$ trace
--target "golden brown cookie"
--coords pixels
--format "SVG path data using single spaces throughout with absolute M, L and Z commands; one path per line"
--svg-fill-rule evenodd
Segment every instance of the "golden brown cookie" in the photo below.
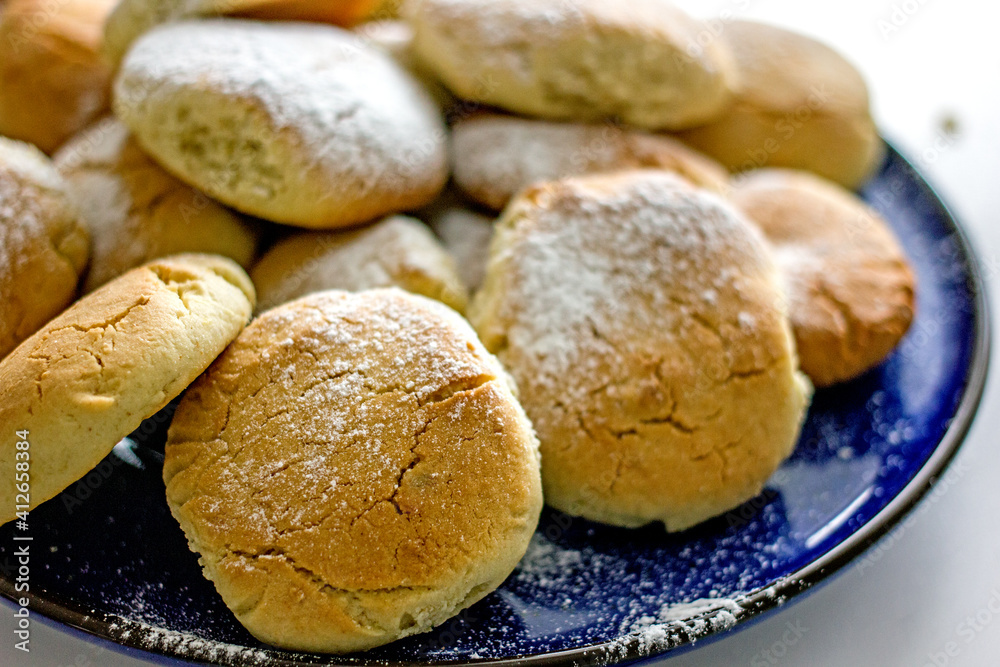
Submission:
M 56 165 L 67 181 L 69 194 L 90 229 L 92 241 L 91 261 L 84 287 L 86 293 L 135 267 L 157 258 L 183 253 L 208 253 L 229 257 L 245 268 L 254 260 L 258 231 L 231 212 L 167 173 L 141 150 L 124 125 L 110 116 L 72 139 L 55 156 Z
M 103 51 L 108 60 L 117 66 L 137 38 L 160 24 L 190 18 L 230 16 L 266 20 L 285 20 L 325 22 L 349 28 L 378 9 L 379 0 L 120 0 L 108 18 L 105 26 Z
M 180 179 L 239 211 L 276 222 L 316 229 L 336 229 L 367 222 L 391 213 L 417 208 L 433 201 L 448 179 L 446 132 L 439 111 L 418 82 L 385 53 L 351 33 L 332 26 L 300 23 L 266 23 L 229 19 L 178 22 L 156 28 L 138 40 L 123 63 L 115 85 L 114 109 L 149 154 Z
M 297 234 L 280 241 L 266 253 L 254 267 L 251 274 L 258 291 L 259 310 L 263 311 L 311 293 L 331 289 L 355 291 L 395 286 L 442 302 L 462 313 L 467 305 L 468 293 L 459 276 L 453 259 L 424 224 L 417 220 L 403 216 L 392 216 L 366 228 L 350 232 Z
M 10 0 L 0 6 L 0 134 L 34 144 L 47 153 L 52 153 L 67 139 L 91 123 L 108 109 L 111 73 L 98 52 L 104 19 L 115 0 Z
M 253 288 L 246 274 L 230 260 L 208 255 L 184 255 L 163 259 L 133 270 L 92 293 L 40 329 L 0 363 L 0 422 L 6 431 L 0 439 L 0 466 L 13 472 L 18 441 L 30 442 L 30 509 L 50 499 L 98 465 L 117 443 L 177 396 L 214 360 L 247 323 L 253 308 Z M 15 477 L 0 474 L 0 524 L 15 517 Z M 18 438 L 14 432 L 27 432 L 27 437 Z
M 86 227 L 66 195 L 66 184 L 48 159 L 34 147 L 0 137 L 0 359 L 69 305 L 75 299 L 81 274 L 85 271 L 89 254 L 89 239 Z
M 682 134 L 681 139 L 718 160 L 735 172 L 770 166 L 809 170 L 852 189 L 874 173 L 884 154 L 884 146 L 871 115 L 868 88 L 857 69 L 831 48 L 812 39 L 777 27 L 748 21 L 732 21 L 726 25 L 724 36 L 735 56 L 739 83 L 735 102 L 725 115 L 713 122 Z
M 915 278 L 902 249 L 886 222 L 852 193 L 808 173 L 780 170 L 762 170 L 740 177 L 731 200 L 759 225 L 774 247 L 779 267 L 783 274 L 802 369 L 820 388 L 852 379 L 882 362 L 906 334 L 915 314 Z
M 669 531 L 679 531 L 722 513 L 755 496 L 794 447 L 810 396 L 808 381 L 798 372 L 793 341 L 773 260 L 758 230 L 719 198 L 664 172 L 639 171 L 571 179 L 530 187 L 508 206 L 495 231 L 486 281 L 470 308 L 470 318 L 488 349 L 495 352 L 517 381 L 520 398 L 540 437 L 546 502 L 567 513 L 627 528 L 661 521 Z
M 406 7 L 415 30 L 414 48 L 419 57 L 458 97 L 526 115 L 559 120 L 593 120 L 616 117 L 631 125 L 654 130 L 679 130 L 711 121 L 722 114 L 730 101 L 734 82 L 731 54 L 718 39 L 701 49 L 693 49 L 705 27 L 665 0 L 630 0 L 622 3 L 603 0 L 490 0 L 415 0 Z
M 393 289 L 356 293 L 322 292 L 267 312 L 251 325 L 184 397 L 171 424 L 164 468 L 168 502 L 208 576 L 239 621 L 261 641 L 288 649 L 340 653 L 367 649 L 432 628 L 493 591 L 521 560 L 537 523 L 542 503 L 536 439 L 498 364 L 459 315 L 439 303 Z
M 455 182 L 467 194 L 479 203 L 499 211 L 527 185 L 566 177 L 643 168 L 663 169 L 676 173 L 695 185 L 723 193 L 728 186 L 729 174 L 723 166 L 672 138 L 624 128 L 608 123 L 561 123 L 527 119 L 496 114 L 480 114 L 458 121 L 453 128 L 452 157 Z

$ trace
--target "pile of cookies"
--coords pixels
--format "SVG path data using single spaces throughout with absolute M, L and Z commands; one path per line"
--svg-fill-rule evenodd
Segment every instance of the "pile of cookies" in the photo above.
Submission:
M 814 389 L 851 380 L 880 364 L 904 336 L 914 316 L 914 274 L 887 224 L 850 191 L 873 174 L 883 155 L 862 77 L 840 55 L 804 36 L 752 22 L 728 21 L 719 37 L 665 0 L 413 0 L 400 4 L 360 0 L 70 0 L 9 0 L 0 6 L 0 242 L 0 517 L 49 500 L 97 465 L 119 440 L 183 393 L 169 432 L 164 468 L 167 502 L 208 576 L 238 620 L 262 641 L 289 649 L 339 653 L 364 650 L 433 628 L 496 589 L 523 558 L 544 502 L 568 514 L 626 528 L 660 522 L 669 531 L 683 531 L 753 498 L 794 447 Z M 17 441 L 30 441 L 30 489 L 16 479 Z

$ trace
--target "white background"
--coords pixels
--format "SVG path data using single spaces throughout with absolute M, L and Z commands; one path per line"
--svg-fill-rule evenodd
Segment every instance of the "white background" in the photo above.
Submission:
M 924 666 L 992 667 L 1000 664 L 1000 617 L 988 608 L 1000 609 L 1000 402 L 997 363 L 978 419 L 947 483 L 936 497 L 918 508 L 916 519 L 865 567 L 855 566 L 805 600 L 740 633 L 665 662 L 670 667 L 698 667 L 711 665 Z M 975 239 L 993 295 L 1000 284 L 1000 63 L 1000 10 L 994 2 L 971 0 L 842 0 L 822 3 L 811 0 L 687 0 L 679 3 L 704 16 L 730 11 L 736 15 L 766 19 L 820 37 L 845 52 L 867 76 L 873 90 L 877 116 L 884 132 L 916 160 L 967 227 Z M 149 663 L 108 651 L 36 622 L 33 628 L 31 660 L 13 650 L 13 622 L 7 607 L 0 611 L 0 665 L 104 665 L 111 667 Z M 943 152 L 933 149 L 945 119 L 957 120 L 957 140 Z M 987 622 L 971 624 L 966 619 L 978 615 Z

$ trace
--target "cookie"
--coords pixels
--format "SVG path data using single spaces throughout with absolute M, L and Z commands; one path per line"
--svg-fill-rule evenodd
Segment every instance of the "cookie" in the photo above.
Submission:
M 227 258 L 202 255 L 183 255 L 156 261 L 127 273 L 84 298 L 40 329 L 0 363 L 0 422 L 7 430 L 0 441 L 0 465 L 13 472 L 18 440 L 29 441 L 31 462 L 30 509 L 53 497 L 98 465 L 117 443 L 183 391 L 217 357 L 248 321 L 253 307 L 253 288 L 244 272 Z M 15 518 L 15 479 L 13 474 L 0 476 L 0 524 Z M 16 437 L 14 432 L 26 432 L 28 437 Z
M 443 111 L 449 111 L 456 103 L 456 99 L 421 62 L 414 52 L 413 46 L 414 36 L 413 28 L 407 22 L 400 20 L 379 20 L 364 23 L 356 27 L 353 32 L 372 45 L 377 47 L 388 53 L 422 85 L 431 97 Z
M 493 234 L 493 218 L 464 207 L 454 206 L 435 211 L 429 220 L 429 224 L 457 265 L 459 277 L 464 285 L 471 291 L 479 290 L 485 276 L 490 244 Z
M 160 24 L 191 18 L 228 16 L 268 20 L 293 20 L 325 22 L 350 28 L 376 10 L 379 0 L 120 0 L 108 18 L 105 26 L 103 51 L 108 61 L 118 65 L 137 38 Z
M 457 122 L 454 127 L 452 153 L 455 181 L 462 190 L 476 201 L 495 210 L 500 210 L 525 187 L 535 183 L 568 177 L 641 168 L 656 168 L 675 172 L 694 184 L 722 193 L 728 186 L 729 174 L 721 165 L 669 137 L 627 129 L 608 123 L 559 123 L 492 114 L 480 114 Z
M 855 378 L 881 363 L 897 346 L 910 327 L 915 314 L 915 276 L 893 232 L 882 217 L 847 190 L 807 173 L 782 170 L 762 170 L 746 175 L 732 193 L 732 202 L 758 224 L 775 248 L 775 254 L 784 279 L 802 369 L 817 386 L 824 387 Z
M 60 0 L 56 2 L 41 0 L 10 0 L 0 4 L 0 135 L 32 143 L 47 153 L 52 153 L 69 138 L 101 116 L 108 110 L 111 72 L 100 56 L 99 47 L 103 22 L 115 0 Z
M 81 275 L 86 269 L 89 255 L 89 237 L 86 227 L 66 194 L 66 184 L 47 157 L 31 146 L 0 137 L 0 359 L 64 309 L 75 299 Z
M 141 150 L 124 125 L 112 118 L 107 118 L 69 141 L 55 156 L 55 162 L 69 185 L 68 192 L 91 231 L 92 257 L 83 290 L 89 292 L 131 269 L 157 258 L 183 253 L 208 253 L 229 257 L 245 268 L 254 260 L 258 231 L 231 212 L 167 173 Z
M 681 134 L 684 141 L 718 160 L 735 172 L 765 167 L 784 167 L 811 171 L 852 189 L 871 176 L 884 157 L 884 146 L 871 115 L 867 85 L 856 68 L 831 48 L 812 39 L 777 27 L 748 21 L 732 21 L 726 25 L 724 37 L 735 54 L 740 83 L 735 102 L 725 115 L 713 122 Z
M 280 241 L 266 253 L 254 267 L 251 274 L 258 291 L 259 310 L 263 311 L 311 293 L 332 289 L 355 291 L 395 286 L 442 302 L 463 313 L 468 301 L 467 291 L 457 273 L 456 264 L 426 226 L 417 220 L 403 216 L 392 216 L 370 227 L 350 232 L 297 234 Z
M 260 641 L 292 650 L 343 653 L 370 648 L 435 627 L 498 587 L 525 553 L 542 505 L 536 439 L 498 364 L 459 315 L 435 301 L 393 289 L 356 293 L 322 292 L 274 309 L 256 319 L 182 399 L 170 428 L 164 467 L 168 503 L 209 578 L 238 620 Z
M 122 65 L 115 86 L 115 110 L 147 152 L 180 179 L 239 211 L 276 222 L 316 229 L 339 228 L 373 220 L 390 213 L 417 208 L 433 200 L 447 179 L 446 131 L 438 111 L 423 89 L 389 56 L 350 33 L 331 26 L 218 19 L 161 25 L 138 40 Z
M 541 442 L 543 481 L 547 503 L 564 512 L 627 528 L 661 521 L 668 531 L 680 531 L 733 508 L 759 494 L 766 480 L 793 450 L 810 396 L 808 381 L 798 372 L 792 336 L 774 262 L 759 231 L 721 199 L 662 171 L 640 171 L 569 179 L 530 187 L 508 206 L 496 229 L 485 284 L 470 306 L 470 318 L 488 349 L 495 352 L 518 383 L 520 397 Z
M 406 7 L 415 30 L 414 48 L 419 57 L 458 97 L 530 116 L 560 120 L 593 120 L 616 117 L 631 125 L 654 130 L 680 130 L 711 121 L 723 113 L 731 99 L 734 80 L 731 56 L 718 39 L 701 50 L 691 50 L 706 28 L 666 0 L 632 0 L 628 2 L 540 0 L 417 0 Z

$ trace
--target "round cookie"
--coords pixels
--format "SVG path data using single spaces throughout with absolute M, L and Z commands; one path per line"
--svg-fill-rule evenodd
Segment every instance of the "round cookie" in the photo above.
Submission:
M 490 244 L 493 235 L 494 219 L 470 209 L 459 206 L 452 206 L 434 212 L 429 221 L 430 226 L 455 261 L 460 278 L 470 291 L 478 290 L 485 276 Z
M 70 196 L 79 209 L 91 232 L 92 244 L 91 262 L 83 290 L 89 292 L 130 269 L 157 258 L 182 253 L 208 253 L 229 257 L 245 268 L 253 261 L 257 240 L 257 230 L 226 209 L 167 173 L 141 150 L 124 125 L 112 118 L 107 118 L 69 141 L 55 156 L 56 165 L 66 179 Z
M 641 171 L 570 179 L 531 187 L 508 206 L 495 231 L 486 281 L 470 308 L 470 318 L 488 349 L 495 352 L 519 385 L 519 396 L 540 437 L 546 502 L 567 513 L 627 528 L 661 521 L 668 531 L 680 531 L 733 508 L 755 496 L 794 447 L 811 393 L 806 378 L 800 374 L 774 263 L 758 230 L 720 199 L 665 172 Z
M 333 291 L 312 295 L 273 310 L 256 319 L 184 397 L 171 424 L 164 468 L 168 502 L 209 578 L 240 622 L 261 641 L 294 650 L 342 653 L 366 649 L 433 628 L 498 587 L 525 553 L 542 505 L 537 446 L 531 426 L 508 386 L 505 373 L 458 314 L 439 303 L 393 289 L 351 293 Z
M 438 111 L 425 92 L 391 57 L 346 31 L 331 26 L 218 19 L 161 25 L 138 40 L 121 66 L 115 88 L 114 108 L 145 150 L 180 179 L 237 210 L 269 220 L 308 228 L 331 229 L 366 222 L 390 213 L 417 208 L 433 200 L 447 180 L 446 131 Z
M 681 134 L 683 140 L 718 160 L 735 172 L 769 166 L 808 170 L 853 189 L 871 175 L 883 158 L 884 146 L 871 115 L 868 88 L 857 69 L 831 48 L 810 38 L 776 27 L 748 21 L 733 21 L 727 25 L 724 35 L 735 55 L 740 81 L 735 102 L 727 114 L 711 123 Z
M 705 27 L 665 0 L 631 0 L 625 3 L 602 0 L 496 0 L 486 3 L 475 0 L 417 0 L 407 7 L 415 32 L 414 48 L 423 62 L 460 98 L 531 116 L 561 120 L 595 120 L 614 116 L 641 128 L 681 130 L 716 119 L 729 103 L 734 82 L 730 53 L 718 39 L 702 49 L 692 49 Z
M 808 173 L 782 170 L 761 170 L 744 175 L 732 192 L 732 202 L 757 223 L 775 248 L 775 255 L 783 276 L 802 369 L 819 388 L 853 379 L 882 362 L 907 333 L 915 314 L 915 277 L 893 232 L 879 215 L 849 191 Z
M 75 299 L 80 278 L 86 268 L 89 254 L 89 238 L 87 230 L 66 194 L 66 185 L 48 158 L 32 146 L 0 137 L 0 360 Z
M 188 18 L 229 16 L 268 20 L 293 20 L 326 22 L 341 26 L 349 27 L 359 22 L 373 12 L 379 4 L 379 0 L 120 0 L 111 13 L 105 25 L 103 51 L 108 61 L 118 65 L 136 39 L 158 25 Z
M 52 153 L 67 139 L 91 123 L 108 109 L 111 73 L 98 52 L 104 18 L 114 4 L 114 0 L 60 0 L 56 2 L 41 0 L 10 0 L 0 4 L 0 134 L 34 144 L 47 153 Z
M 721 193 L 727 189 L 729 176 L 725 168 L 674 139 L 619 127 L 608 123 L 598 124 L 557 123 L 492 114 L 480 114 L 457 122 L 454 127 L 452 149 L 455 181 L 460 188 L 478 202 L 499 211 L 527 185 L 567 177 L 640 168 L 653 168 L 673 171 L 694 184 Z
M 215 256 L 189 255 L 159 260 L 129 272 L 82 299 L 24 342 L 0 364 L 0 422 L 7 430 L 0 441 L 0 465 L 13 472 L 19 438 L 14 432 L 28 431 L 31 461 L 30 509 L 50 499 L 98 465 L 117 443 L 183 391 L 217 357 L 248 321 L 253 307 L 253 288 L 246 274 L 232 261 Z M 0 524 L 15 518 L 15 475 L 0 475 Z
M 455 263 L 426 226 L 417 220 L 403 216 L 391 216 L 372 226 L 355 231 L 335 233 L 301 233 L 280 241 L 266 253 L 254 267 L 250 275 L 258 291 L 259 310 L 263 311 L 311 293 L 333 289 L 356 291 L 395 286 L 442 302 L 460 312 L 464 312 L 468 298 L 467 290 L 458 275 Z

